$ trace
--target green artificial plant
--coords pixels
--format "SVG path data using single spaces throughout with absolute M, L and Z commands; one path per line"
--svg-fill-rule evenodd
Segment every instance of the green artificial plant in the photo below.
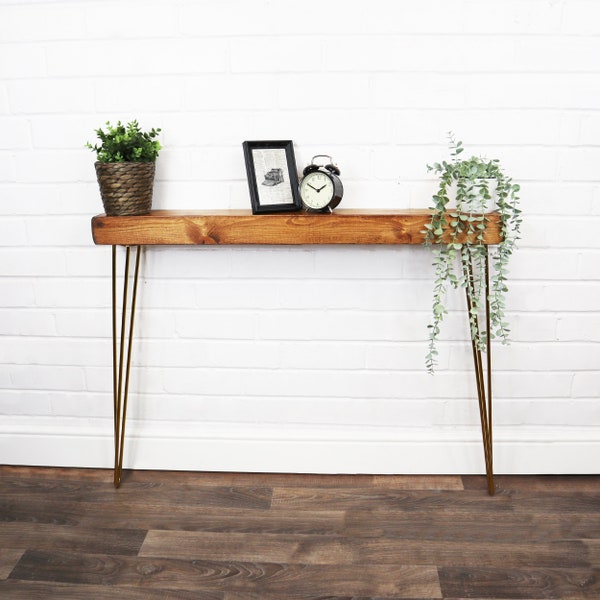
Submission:
M 485 351 L 488 338 L 497 337 L 507 344 L 510 331 L 505 315 L 508 263 L 520 234 L 521 214 L 518 195 L 520 188 L 504 171 L 497 159 L 490 160 L 476 156 L 465 159 L 460 157 L 464 149 L 462 143 L 449 133 L 451 160 L 426 166 L 439 176 L 438 190 L 434 195 L 431 221 L 425 227 L 425 245 L 433 247 L 435 277 L 433 291 L 432 320 L 429 326 L 429 343 L 425 367 L 433 374 L 437 361 L 440 326 L 447 312 L 445 301 L 448 288 L 465 288 L 468 300 L 470 335 L 478 350 Z M 490 211 L 498 211 L 501 242 L 492 249 L 490 261 L 484 239 Z M 485 308 L 489 302 L 490 330 L 481 326 L 481 314 Z M 485 281 L 489 277 L 489 298 L 485 297 Z M 455 192 L 455 206 L 451 207 L 452 192 Z
M 93 145 L 88 142 L 85 146 L 97 153 L 97 160 L 103 163 L 126 162 L 155 162 L 162 147 L 156 138 L 161 130 L 153 128 L 149 131 L 145 132 L 141 130 L 137 120 L 133 120 L 124 126 L 119 120 L 114 127 L 107 121 L 106 126 L 106 131 L 100 128 L 95 131 L 101 143 Z

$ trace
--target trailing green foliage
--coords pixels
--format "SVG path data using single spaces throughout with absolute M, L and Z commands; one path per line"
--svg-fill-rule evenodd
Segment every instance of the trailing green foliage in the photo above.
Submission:
M 107 121 L 105 131 L 99 127 L 95 132 L 101 143 L 94 145 L 88 142 L 85 146 L 97 153 L 97 160 L 104 163 L 123 162 L 155 162 L 162 147 L 156 138 L 162 129 L 153 129 L 147 132 L 142 132 L 136 119 L 124 126 L 119 120 L 114 127 Z
M 470 335 L 477 348 L 485 352 L 487 336 L 500 338 L 506 344 L 510 332 L 505 315 L 508 270 L 507 266 L 520 234 L 521 212 L 518 206 L 520 186 L 504 173 L 497 159 L 489 160 L 474 156 L 468 159 L 458 158 L 465 148 L 450 132 L 449 139 L 452 160 L 427 166 L 439 176 L 438 190 L 433 197 L 432 216 L 430 223 L 425 226 L 425 245 L 432 246 L 435 275 L 433 290 L 432 321 L 429 326 L 429 343 L 425 367 L 432 374 L 438 362 L 437 343 L 439 339 L 441 323 L 448 312 L 444 302 L 448 288 L 465 288 L 469 310 Z M 490 262 L 483 240 L 489 218 L 485 215 L 491 210 L 498 210 L 502 241 L 492 250 Z M 489 303 L 490 328 L 481 325 L 485 304 Z M 451 188 L 456 190 L 456 208 L 449 208 Z M 485 281 L 490 278 L 489 297 L 485 297 Z M 497 207 L 491 206 L 494 193 Z

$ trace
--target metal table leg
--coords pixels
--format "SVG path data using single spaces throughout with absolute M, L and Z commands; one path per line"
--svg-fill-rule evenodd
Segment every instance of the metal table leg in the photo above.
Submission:
M 114 415 L 114 485 L 117 489 L 121 483 L 124 448 L 125 431 L 132 350 L 133 334 L 138 281 L 142 246 L 135 246 L 135 262 L 133 278 L 130 276 L 131 246 L 125 246 L 125 260 L 120 328 L 118 333 L 117 300 L 117 247 L 112 245 L 112 326 L 113 348 L 113 393 Z M 488 490 L 490 496 L 495 494 L 493 466 L 492 425 L 492 369 L 489 303 L 489 258 L 486 246 L 485 251 L 486 274 L 485 279 L 485 317 L 487 334 L 486 339 L 486 364 L 484 369 L 481 351 L 473 341 L 472 346 L 480 414 Z M 467 307 L 470 315 L 472 306 L 467 295 Z M 469 276 L 473 278 L 473 266 L 469 265 Z M 131 306 L 128 307 L 130 287 L 131 289 Z M 127 318 L 129 312 L 129 323 Z
M 478 396 L 486 472 L 489 496 L 495 494 L 493 467 L 492 422 L 492 367 L 491 344 L 490 309 L 489 295 L 490 291 L 489 264 L 489 256 L 487 246 L 485 246 L 485 295 L 486 359 L 485 374 L 484 370 L 481 350 L 473 340 L 472 346 L 474 365 Z M 469 277 L 473 282 L 474 276 L 472 261 L 467 268 Z M 467 292 L 467 309 L 470 316 L 472 307 L 471 301 Z
M 118 335 L 117 302 L 117 247 L 112 245 L 112 326 L 113 348 L 113 392 L 114 414 L 114 485 L 117 489 L 121 483 L 127 406 L 131 363 L 134 321 L 141 250 L 142 246 L 135 246 L 136 250 L 135 265 L 133 278 L 130 277 L 130 264 L 131 246 L 125 246 L 125 263 L 123 279 L 123 288 L 120 330 Z M 130 286 L 132 288 L 131 299 L 131 305 L 128 309 L 128 299 Z M 129 323 L 127 332 L 127 315 L 129 311 Z

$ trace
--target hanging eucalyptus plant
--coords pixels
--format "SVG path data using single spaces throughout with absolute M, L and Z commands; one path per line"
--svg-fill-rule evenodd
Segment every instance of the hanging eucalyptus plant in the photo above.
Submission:
M 519 236 L 522 219 L 518 195 L 520 188 L 502 169 L 497 159 L 489 160 L 475 155 L 468 159 L 459 158 L 464 149 L 462 143 L 449 133 L 450 162 L 435 163 L 426 167 L 440 176 L 437 193 L 433 196 L 432 219 L 425 227 L 425 245 L 433 247 L 435 277 L 433 291 L 432 321 L 429 325 L 429 343 L 425 367 L 433 374 L 437 362 L 440 325 L 448 311 L 445 304 L 448 287 L 466 289 L 471 339 L 478 350 L 485 351 L 488 339 L 499 338 L 507 344 L 510 331 L 505 315 L 508 263 Z M 492 210 L 498 213 L 501 242 L 492 249 L 490 262 L 484 239 Z M 481 315 L 487 304 L 490 328 L 481 326 Z M 488 298 L 485 293 L 487 277 L 490 281 Z M 451 201 L 455 196 L 455 206 Z

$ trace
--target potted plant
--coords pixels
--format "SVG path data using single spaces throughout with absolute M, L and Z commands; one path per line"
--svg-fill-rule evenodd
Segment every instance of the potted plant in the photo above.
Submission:
M 459 158 L 464 149 L 451 132 L 448 137 L 452 160 L 427 166 L 429 171 L 435 172 L 439 178 L 438 190 L 434 195 L 431 221 L 425 227 L 425 245 L 433 247 L 435 277 L 433 290 L 432 321 L 429 326 L 429 343 L 425 367 L 432 374 L 437 363 L 440 326 L 447 311 L 444 302 L 448 288 L 466 288 L 471 339 L 478 350 L 485 351 L 488 337 L 497 337 L 507 344 L 510 331 L 504 313 L 507 288 L 507 266 L 520 232 L 521 214 L 518 195 L 520 188 L 504 171 L 497 159 L 489 160 L 475 155 L 467 159 Z M 501 241 L 494 249 L 489 260 L 484 238 L 491 211 L 496 211 L 499 218 Z M 479 315 L 488 303 L 490 328 L 481 328 Z M 486 281 L 491 281 L 488 298 L 485 294 Z
M 124 126 L 119 120 L 114 127 L 107 121 L 106 130 L 100 129 L 94 130 L 101 143 L 93 145 L 88 142 L 85 146 L 97 153 L 95 168 L 106 215 L 110 216 L 121 215 L 139 215 L 146 214 L 151 210 L 155 165 L 161 146 L 157 139 L 160 129 L 153 129 L 145 132 L 141 130 L 138 121 L 134 120 Z

